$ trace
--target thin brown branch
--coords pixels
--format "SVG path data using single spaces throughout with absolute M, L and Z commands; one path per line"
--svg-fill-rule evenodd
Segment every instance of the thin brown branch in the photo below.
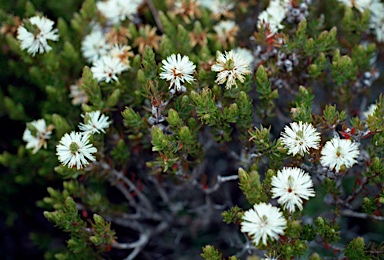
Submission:
M 146 0 L 146 4 L 147 3 L 154 18 L 156 23 L 159 30 L 163 33 L 163 27 L 160 19 L 159 16 L 158 12 L 152 1 L 153 0 Z

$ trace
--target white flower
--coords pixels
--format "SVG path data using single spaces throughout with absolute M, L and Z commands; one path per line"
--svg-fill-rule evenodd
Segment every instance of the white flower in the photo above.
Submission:
M 71 85 L 70 88 L 70 92 L 69 97 L 72 98 L 72 104 L 75 105 L 80 105 L 84 103 L 87 103 L 89 98 L 85 91 L 86 90 L 80 89 L 78 85 Z
M 254 57 L 251 51 L 245 48 L 242 48 L 238 47 L 234 49 L 235 54 L 237 54 L 247 61 L 248 61 L 250 67 L 253 67 L 254 63 Z
M 96 61 L 91 69 L 92 73 L 93 73 L 93 77 L 99 81 L 104 81 L 108 83 L 113 80 L 118 81 L 117 75 L 124 71 L 128 70 L 129 66 L 121 62 L 119 58 L 107 56 L 103 56 L 102 58 Z
M 236 34 L 238 29 L 236 23 L 233 21 L 228 20 L 226 21 L 220 21 L 217 25 L 213 26 L 214 31 L 215 31 L 218 38 L 221 42 L 224 42 L 228 40 L 231 35 L 235 35 Z
M 103 56 L 107 55 L 108 51 L 110 50 L 110 46 L 107 42 L 104 34 L 99 26 L 96 26 L 91 33 L 84 37 L 83 42 L 82 40 L 81 48 L 83 56 L 87 59 L 87 61 L 92 63 L 97 61 L 98 60 Z
M 47 145 L 46 140 L 50 138 L 54 127 L 52 125 L 46 126 L 46 122 L 44 119 L 40 119 L 31 122 L 27 124 L 27 127 L 24 132 L 22 137 L 25 142 L 27 142 L 26 148 L 28 149 L 33 148 L 33 149 L 32 153 L 35 154 L 42 146 L 46 149 Z
M 261 240 L 264 245 L 267 245 L 267 238 L 269 237 L 273 240 L 277 240 L 279 236 L 284 234 L 284 229 L 286 228 L 287 222 L 279 208 L 275 207 L 270 204 L 262 203 L 258 204 L 255 204 L 252 209 L 245 212 L 242 218 L 241 227 L 241 232 L 245 232 L 249 234 L 252 238 L 253 242 L 257 245 L 259 244 Z
M 331 169 L 336 169 L 337 173 L 343 165 L 345 168 L 349 168 L 358 161 L 355 161 L 359 154 L 359 148 L 357 143 L 353 142 L 349 139 L 344 139 L 334 138 L 331 140 L 326 142 L 323 148 L 322 148 L 320 161 L 323 166 L 327 166 Z
M 104 115 L 99 112 L 101 111 L 94 111 L 89 113 L 86 113 L 85 117 L 84 115 L 80 115 L 84 118 L 85 123 L 80 123 L 78 128 L 86 134 L 87 133 L 93 134 L 102 132 L 105 133 L 105 129 L 107 129 L 111 123 L 109 120 L 109 117 Z
M 279 255 L 277 256 L 276 257 L 276 253 L 275 250 L 272 256 L 272 254 L 269 256 L 265 254 L 264 256 L 267 257 L 262 260 L 280 260 L 278 259 Z
M 295 205 L 301 210 L 303 209 L 302 203 L 303 203 L 302 199 L 308 200 L 310 196 L 311 197 L 315 197 L 315 193 L 313 189 L 313 184 L 310 175 L 299 168 L 291 167 L 284 167 L 283 169 L 278 171 L 277 176 L 272 176 L 272 187 L 271 191 L 273 194 L 272 198 L 280 197 L 278 201 L 281 205 L 291 213 L 295 211 Z
M 309 152 L 309 148 L 318 149 L 320 140 L 320 135 L 312 125 L 307 123 L 300 122 L 298 123 L 294 122 L 290 123 L 290 127 L 286 125 L 282 134 L 281 140 L 284 145 L 288 150 L 288 154 L 296 155 L 297 153 L 304 157 L 304 154 Z
M 97 8 L 108 20 L 114 24 L 118 24 L 120 21 L 124 21 L 126 18 L 131 19 L 134 14 L 138 12 L 137 11 L 142 2 L 141 0 L 110 0 L 106 1 L 100 1 L 96 3 Z
M 367 119 L 369 115 L 373 115 L 373 114 L 375 111 L 377 107 L 377 105 L 376 104 L 372 104 L 368 107 L 367 111 L 363 112 L 363 116 L 362 114 L 363 119 Z
M 272 0 L 269 5 L 265 11 L 261 12 L 258 18 L 258 26 L 264 26 L 269 28 L 270 32 L 271 36 L 272 35 L 276 33 L 281 29 L 285 27 L 281 24 L 284 19 L 285 19 L 287 10 L 287 1 L 273 0 Z
M 371 5 L 372 1 L 373 0 L 338 0 L 338 1 L 346 6 L 350 7 L 354 7 L 360 11 L 360 12 L 364 12 L 364 10 L 366 10 Z
M 371 0 L 371 2 L 368 6 L 368 8 L 370 11 L 372 16 L 374 16 L 384 18 L 384 3 L 379 0 Z
M 120 45 L 116 44 L 111 48 L 110 55 L 111 57 L 115 57 L 119 59 L 120 61 L 128 66 L 129 66 L 129 58 L 134 56 L 133 52 L 131 51 L 131 47 L 127 45 Z
M 182 87 L 181 83 L 188 82 L 188 83 L 194 80 L 193 75 L 196 66 L 190 61 L 188 56 L 183 56 L 182 58 L 180 54 L 173 54 L 165 59 L 167 60 L 162 60 L 163 65 L 161 68 L 162 72 L 160 74 L 160 78 L 170 81 L 170 90 L 174 84 L 177 91 L 180 91 Z
M 228 14 L 230 11 L 230 10 L 234 8 L 235 4 L 230 0 L 201 0 L 199 1 L 201 6 L 205 7 L 211 11 L 213 15 L 217 16 L 224 15 L 224 16 Z
M 232 49 L 231 51 L 223 53 L 219 52 L 216 60 L 216 64 L 212 65 L 211 70 L 217 72 L 219 72 L 217 76 L 216 83 L 221 84 L 227 81 L 226 88 L 229 89 L 233 86 L 237 87 L 236 80 L 238 78 L 240 82 L 244 82 L 245 77 L 243 75 L 251 74 L 248 61 L 241 57 L 240 54 L 236 54 Z
M 34 57 L 37 52 L 40 53 L 49 52 L 52 48 L 48 45 L 47 40 L 57 41 L 59 37 L 57 33 L 59 29 L 52 29 L 54 22 L 49 19 L 44 17 L 36 16 L 29 18 L 29 22 L 33 25 L 37 26 L 37 32 L 30 32 L 23 26 L 19 26 L 17 32 L 17 38 L 21 43 L 21 49 L 27 49 L 27 52 L 33 55 Z
M 379 1 L 374 1 L 370 6 L 369 8 L 371 13 L 370 22 L 370 27 L 374 32 L 376 36 L 378 42 L 384 42 L 384 4 Z
M 68 165 L 68 168 L 77 167 L 78 170 L 89 164 L 88 160 L 95 161 L 95 157 L 92 154 L 97 152 L 97 149 L 91 144 L 89 144 L 89 135 L 76 132 L 72 131 L 70 134 L 66 133 L 61 139 L 59 144 L 56 146 L 58 158 L 59 160 L 64 166 Z

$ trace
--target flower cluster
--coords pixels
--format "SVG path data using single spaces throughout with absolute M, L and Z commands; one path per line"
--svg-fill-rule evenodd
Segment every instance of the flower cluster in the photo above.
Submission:
M 271 185 L 272 198 L 279 198 L 278 201 L 288 212 L 293 213 L 296 209 L 296 205 L 301 211 L 303 208 L 303 199 L 307 200 L 315 195 L 311 178 L 309 174 L 298 168 L 293 167 L 289 168 L 285 167 L 280 171 L 278 171 L 277 176 L 273 176 Z M 280 209 L 269 204 L 262 203 L 254 205 L 253 209 L 246 211 L 242 219 L 241 226 L 241 231 L 249 234 L 252 238 L 254 243 L 258 245 L 261 239 L 264 245 L 267 245 L 267 240 L 268 236 L 272 240 L 276 240 L 279 235 L 283 235 L 287 222 L 280 210 Z
M 81 169 L 89 164 L 89 161 L 95 161 L 96 159 L 93 154 L 97 152 L 97 149 L 93 145 L 89 143 L 89 139 L 92 134 L 100 133 L 101 132 L 105 133 L 105 129 L 107 129 L 111 123 L 108 117 L 98 111 L 94 111 L 81 116 L 84 118 L 84 123 L 79 123 L 79 129 L 83 132 L 77 132 L 73 131 L 69 134 L 67 133 L 61 138 L 60 143 L 56 146 L 58 158 L 61 163 L 65 166 L 67 165 L 69 168 L 76 167 L 77 169 Z
M 83 39 L 81 48 L 83 55 L 88 61 L 93 63 L 91 70 L 94 77 L 99 81 L 104 81 L 108 83 L 112 81 L 118 81 L 117 75 L 129 69 L 129 62 L 128 58 L 132 56 L 131 47 L 127 45 L 118 45 L 120 44 L 111 45 L 107 43 L 107 39 L 100 26 L 94 26 L 93 31 Z

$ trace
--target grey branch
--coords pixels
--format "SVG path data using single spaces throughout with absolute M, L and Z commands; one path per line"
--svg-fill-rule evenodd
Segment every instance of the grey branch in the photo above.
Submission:
M 347 209 L 348 210 L 343 210 L 339 213 L 341 213 L 341 215 L 349 217 L 354 217 L 364 219 L 371 219 L 380 221 L 384 221 L 384 217 L 382 216 L 368 215 L 370 214 L 357 212 L 351 210 Z

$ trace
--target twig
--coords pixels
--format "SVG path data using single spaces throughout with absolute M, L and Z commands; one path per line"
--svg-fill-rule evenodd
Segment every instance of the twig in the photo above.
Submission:
M 158 225 L 154 231 L 148 231 L 148 230 L 142 233 L 140 233 L 140 236 L 138 240 L 134 242 L 130 243 L 115 243 L 112 245 L 114 248 L 121 249 L 130 249 L 134 248 L 134 250 L 124 259 L 126 260 L 130 260 L 135 259 L 136 256 L 142 251 L 145 246 L 149 241 L 150 237 L 152 237 L 162 232 L 168 228 L 169 227 L 169 223 L 165 221 L 163 221 Z
M 239 177 L 238 175 L 226 176 L 222 177 L 224 176 L 219 175 L 215 184 L 215 185 L 210 188 L 205 189 L 204 191 L 206 194 L 210 194 L 214 192 L 220 188 L 221 184 L 226 182 L 235 180 L 239 179 Z
M 116 243 L 112 244 L 113 247 L 119 249 L 129 249 L 137 247 L 139 247 L 146 244 L 147 243 L 149 239 L 149 235 L 146 233 L 141 233 L 139 239 L 136 241 L 132 243 Z
M 152 182 L 153 182 L 160 196 L 164 202 L 164 203 L 168 204 L 170 200 L 169 199 L 168 195 L 163 188 L 159 183 L 158 179 L 156 177 L 150 176 L 148 179 Z
M 138 208 L 139 206 L 134 199 L 130 193 L 123 184 L 119 183 L 114 183 L 115 187 L 119 190 L 134 208 Z
M 154 18 L 158 28 L 160 31 L 161 32 L 163 33 L 163 27 L 157 11 L 152 1 L 153 0 L 146 0 L 146 2 L 148 5 Z
M 110 172 L 112 176 L 113 176 L 117 179 L 121 180 L 126 184 L 136 193 L 138 197 L 145 205 L 148 210 L 153 211 L 153 210 L 152 206 L 150 202 L 146 197 L 130 180 L 124 176 L 122 172 L 117 171 L 113 169 L 112 168 Z M 116 186 L 118 184 L 117 182 Z
M 341 215 L 350 217 L 354 217 L 364 219 L 371 219 L 380 221 L 384 221 L 384 217 L 382 216 L 368 215 L 370 214 L 357 212 L 350 210 L 346 209 L 348 210 L 342 210 L 340 213 Z

